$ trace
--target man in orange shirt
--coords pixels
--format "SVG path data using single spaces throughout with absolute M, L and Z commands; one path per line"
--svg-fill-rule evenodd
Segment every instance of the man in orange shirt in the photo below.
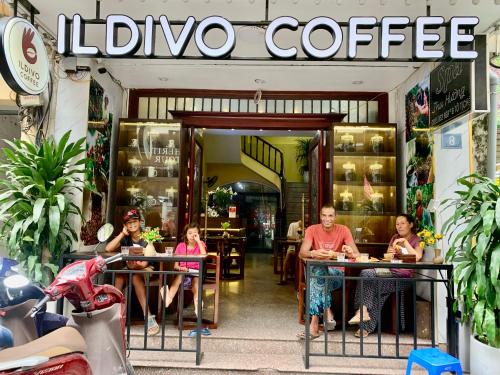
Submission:
M 344 252 L 347 258 L 355 258 L 359 256 L 359 252 L 355 244 L 351 233 L 347 226 L 335 224 L 335 210 L 332 205 L 326 204 L 321 209 L 321 224 L 312 225 L 307 228 L 300 250 L 300 258 L 327 259 L 331 259 L 337 253 Z M 339 288 L 342 284 L 342 278 L 344 269 L 341 267 L 329 267 L 317 265 L 310 268 L 313 275 L 319 278 L 312 278 L 310 284 L 310 305 L 309 314 L 311 315 L 310 328 L 310 340 L 319 337 L 319 318 L 327 309 L 327 316 L 328 320 L 325 326 L 325 330 L 334 330 L 336 323 L 331 309 L 332 299 L 332 290 Z M 340 276 L 337 278 L 325 279 L 320 276 Z M 324 290 L 325 281 L 327 284 L 327 292 L 325 297 Z M 298 338 L 304 338 L 306 333 L 300 333 Z

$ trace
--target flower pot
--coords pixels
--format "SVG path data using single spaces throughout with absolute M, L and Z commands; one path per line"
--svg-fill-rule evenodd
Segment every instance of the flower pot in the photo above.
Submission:
M 471 335 L 470 344 L 470 375 L 480 375 L 491 374 L 493 369 L 500 368 L 500 349 L 492 347 L 481 342 L 473 335 Z
M 148 243 L 144 251 L 144 256 L 153 257 L 151 256 L 156 256 L 156 254 L 157 254 L 153 243 Z

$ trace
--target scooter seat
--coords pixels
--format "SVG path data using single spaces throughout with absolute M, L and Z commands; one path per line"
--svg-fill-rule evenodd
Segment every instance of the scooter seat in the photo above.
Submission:
M 0 351 L 0 362 L 13 362 L 28 357 L 38 356 L 51 358 L 57 356 L 75 352 L 86 352 L 86 344 L 83 337 L 75 328 L 69 327 L 63 327 L 26 344 L 7 349 Z

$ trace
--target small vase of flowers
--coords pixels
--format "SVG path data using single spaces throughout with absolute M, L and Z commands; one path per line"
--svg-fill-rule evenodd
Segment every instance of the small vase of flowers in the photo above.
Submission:
M 163 237 L 160 235 L 158 226 L 154 228 L 146 228 L 146 230 L 145 231 L 141 233 L 140 237 L 147 242 L 147 245 L 145 249 L 144 255 L 147 256 L 156 256 L 156 251 L 154 246 L 154 242 L 159 242 L 163 240 Z
M 425 252 L 426 251 L 434 250 L 434 256 L 432 260 L 434 264 L 439 264 L 443 263 L 444 259 L 441 255 L 441 249 L 436 247 L 438 242 L 444 237 L 441 233 L 437 233 L 433 227 L 427 227 L 416 234 L 421 238 L 420 246 L 425 248 Z

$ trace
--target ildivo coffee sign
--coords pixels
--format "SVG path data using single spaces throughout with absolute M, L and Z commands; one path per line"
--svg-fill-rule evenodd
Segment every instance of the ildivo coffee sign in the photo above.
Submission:
M 279 46 L 275 39 L 280 30 L 286 29 L 296 31 L 301 27 L 301 49 L 311 59 L 327 60 L 335 57 L 344 43 L 348 55 L 340 58 L 349 60 L 356 59 L 358 46 L 370 44 L 374 38 L 372 31 L 378 33 L 378 54 L 371 60 L 390 60 L 390 47 L 404 43 L 406 36 L 400 30 L 410 27 L 412 31 L 412 60 L 425 60 L 454 59 L 469 60 L 477 58 L 477 52 L 473 50 L 474 35 L 472 30 L 479 22 L 478 17 L 453 17 L 446 23 L 443 17 L 417 17 L 413 23 L 408 17 L 384 17 L 379 21 L 374 17 L 351 17 L 348 22 L 338 22 L 328 17 L 316 17 L 305 24 L 292 17 L 283 16 L 268 23 L 255 23 L 255 25 L 266 26 L 264 45 L 271 57 L 279 59 L 297 59 L 298 50 L 297 46 Z M 125 15 L 108 15 L 105 20 L 85 20 L 77 13 L 70 19 L 61 13 L 58 17 L 57 49 L 60 54 L 82 56 L 169 58 L 188 58 L 183 54 L 192 37 L 200 54 L 207 58 L 229 58 L 236 45 L 236 35 L 233 24 L 245 25 L 252 24 L 248 22 L 236 22 L 232 23 L 220 16 L 211 16 L 199 21 L 189 16 L 186 21 L 171 21 L 163 14 L 157 20 L 149 14 L 144 20 L 134 20 Z M 97 46 L 86 45 L 85 24 L 105 24 L 105 51 L 100 50 Z M 311 34 L 317 30 L 326 30 L 332 37 L 332 42 L 327 48 L 321 49 L 315 47 L 311 41 Z M 226 40 L 218 47 L 209 46 L 205 40 L 206 33 L 213 29 L 223 30 Z M 171 56 L 158 56 L 155 52 L 156 31 L 162 33 Z M 127 28 L 130 36 L 126 43 L 118 45 L 118 31 Z M 435 30 L 442 27 L 446 28 L 446 41 L 440 40 L 441 36 Z M 444 50 L 427 48 L 443 41 L 445 46 Z M 173 26 L 179 26 L 181 30 L 174 35 Z M 143 56 L 137 53 L 142 46 Z
M 28 21 L 22 18 L 15 17 L 0 20 L 0 72 L 7 83 L 16 93 L 35 95 L 42 93 L 47 86 L 50 74 L 49 71 L 49 62 L 45 46 L 41 37 L 35 27 Z

